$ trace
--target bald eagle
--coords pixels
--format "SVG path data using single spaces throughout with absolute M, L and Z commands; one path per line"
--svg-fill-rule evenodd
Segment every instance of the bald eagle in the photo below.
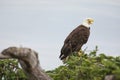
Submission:
M 94 20 L 92 18 L 88 18 L 84 20 L 83 23 L 76 28 L 70 33 L 66 39 L 65 38 L 64 44 L 61 50 L 61 53 L 59 57 L 61 60 L 65 59 L 65 58 L 74 52 L 77 52 L 82 49 L 80 48 L 86 43 L 87 43 L 90 33 L 90 25 L 93 24 Z

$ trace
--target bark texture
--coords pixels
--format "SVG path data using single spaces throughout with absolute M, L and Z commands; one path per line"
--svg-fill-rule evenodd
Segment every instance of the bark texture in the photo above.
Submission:
M 25 73 L 28 77 L 28 80 L 52 80 L 42 69 L 40 66 L 40 64 L 38 58 L 38 53 L 35 51 L 29 48 L 25 48 L 19 47 L 21 48 L 15 47 L 10 47 L 8 48 L 3 50 L 0 55 L 0 59 L 8 59 L 13 58 L 18 59 L 19 62 Z

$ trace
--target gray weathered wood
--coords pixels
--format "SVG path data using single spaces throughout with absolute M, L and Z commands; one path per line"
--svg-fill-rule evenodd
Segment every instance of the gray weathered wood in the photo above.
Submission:
M 25 48 L 19 47 L 21 48 L 15 47 L 10 47 L 8 48 L 3 50 L 0 55 L 0 59 L 8 59 L 13 58 L 18 59 L 19 62 L 23 69 L 25 73 L 28 77 L 28 80 L 52 80 L 42 69 L 40 66 L 38 58 L 38 53 L 33 50 L 29 48 Z
M 104 80 L 116 80 L 114 75 L 106 75 Z

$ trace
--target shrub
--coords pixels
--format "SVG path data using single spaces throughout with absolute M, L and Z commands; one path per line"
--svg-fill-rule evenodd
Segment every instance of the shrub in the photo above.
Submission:
M 50 71 L 46 71 L 53 79 L 54 80 L 103 80 L 106 75 L 111 75 L 111 74 L 115 76 L 116 78 L 116 80 L 120 80 L 120 56 L 116 57 L 110 56 L 106 56 L 105 54 L 101 54 L 97 55 L 97 50 L 98 52 L 97 46 L 96 49 L 92 51 L 88 54 L 89 53 L 81 52 L 83 53 L 79 56 L 78 54 L 74 54 L 70 56 L 68 60 L 63 64 L 65 65 L 59 66 L 59 67 L 55 69 Z

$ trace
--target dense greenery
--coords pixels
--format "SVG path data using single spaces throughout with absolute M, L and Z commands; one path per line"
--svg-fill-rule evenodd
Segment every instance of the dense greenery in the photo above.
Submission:
M 18 61 L 15 59 L 3 59 L 5 60 L 0 60 L 0 80 L 26 80 L 26 77 L 23 71 L 19 66 Z
M 66 59 L 68 60 L 64 62 L 64 64 L 53 70 L 47 71 L 45 72 L 53 78 L 53 80 L 103 80 L 103 78 L 107 75 L 111 74 L 115 75 L 116 79 L 116 80 L 120 80 L 120 56 L 116 57 L 111 56 L 107 56 L 104 54 L 97 54 L 98 48 L 97 50 L 97 46 L 96 49 L 90 52 L 89 54 L 85 52 L 82 52 L 82 53 L 78 55 L 79 54 L 74 54 L 69 57 L 69 59 Z M 13 59 L 12 59 L 8 60 L 0 60 L 0 80 L 27 80 L 23 71 L 20 67 L 19 68 L 18 61 Z
M 118 57 L 106 56 L 105 54 L 101 54 L 97 55 L 97 46 L 96 49 L 91 52 L 88 54 L 84 52 L 81 53 L 84 53 L 79 56 L 78 54 L 70 56 L 68 60 L 64 63 L 65 64 L 59 67 L 54 70 L 48 71 L 46 72 L 55 80 L 103 80 L 105 76 L 111 74 L 115 75 L 116 79 L 116 80 L 120 80 L 120 56 Z

